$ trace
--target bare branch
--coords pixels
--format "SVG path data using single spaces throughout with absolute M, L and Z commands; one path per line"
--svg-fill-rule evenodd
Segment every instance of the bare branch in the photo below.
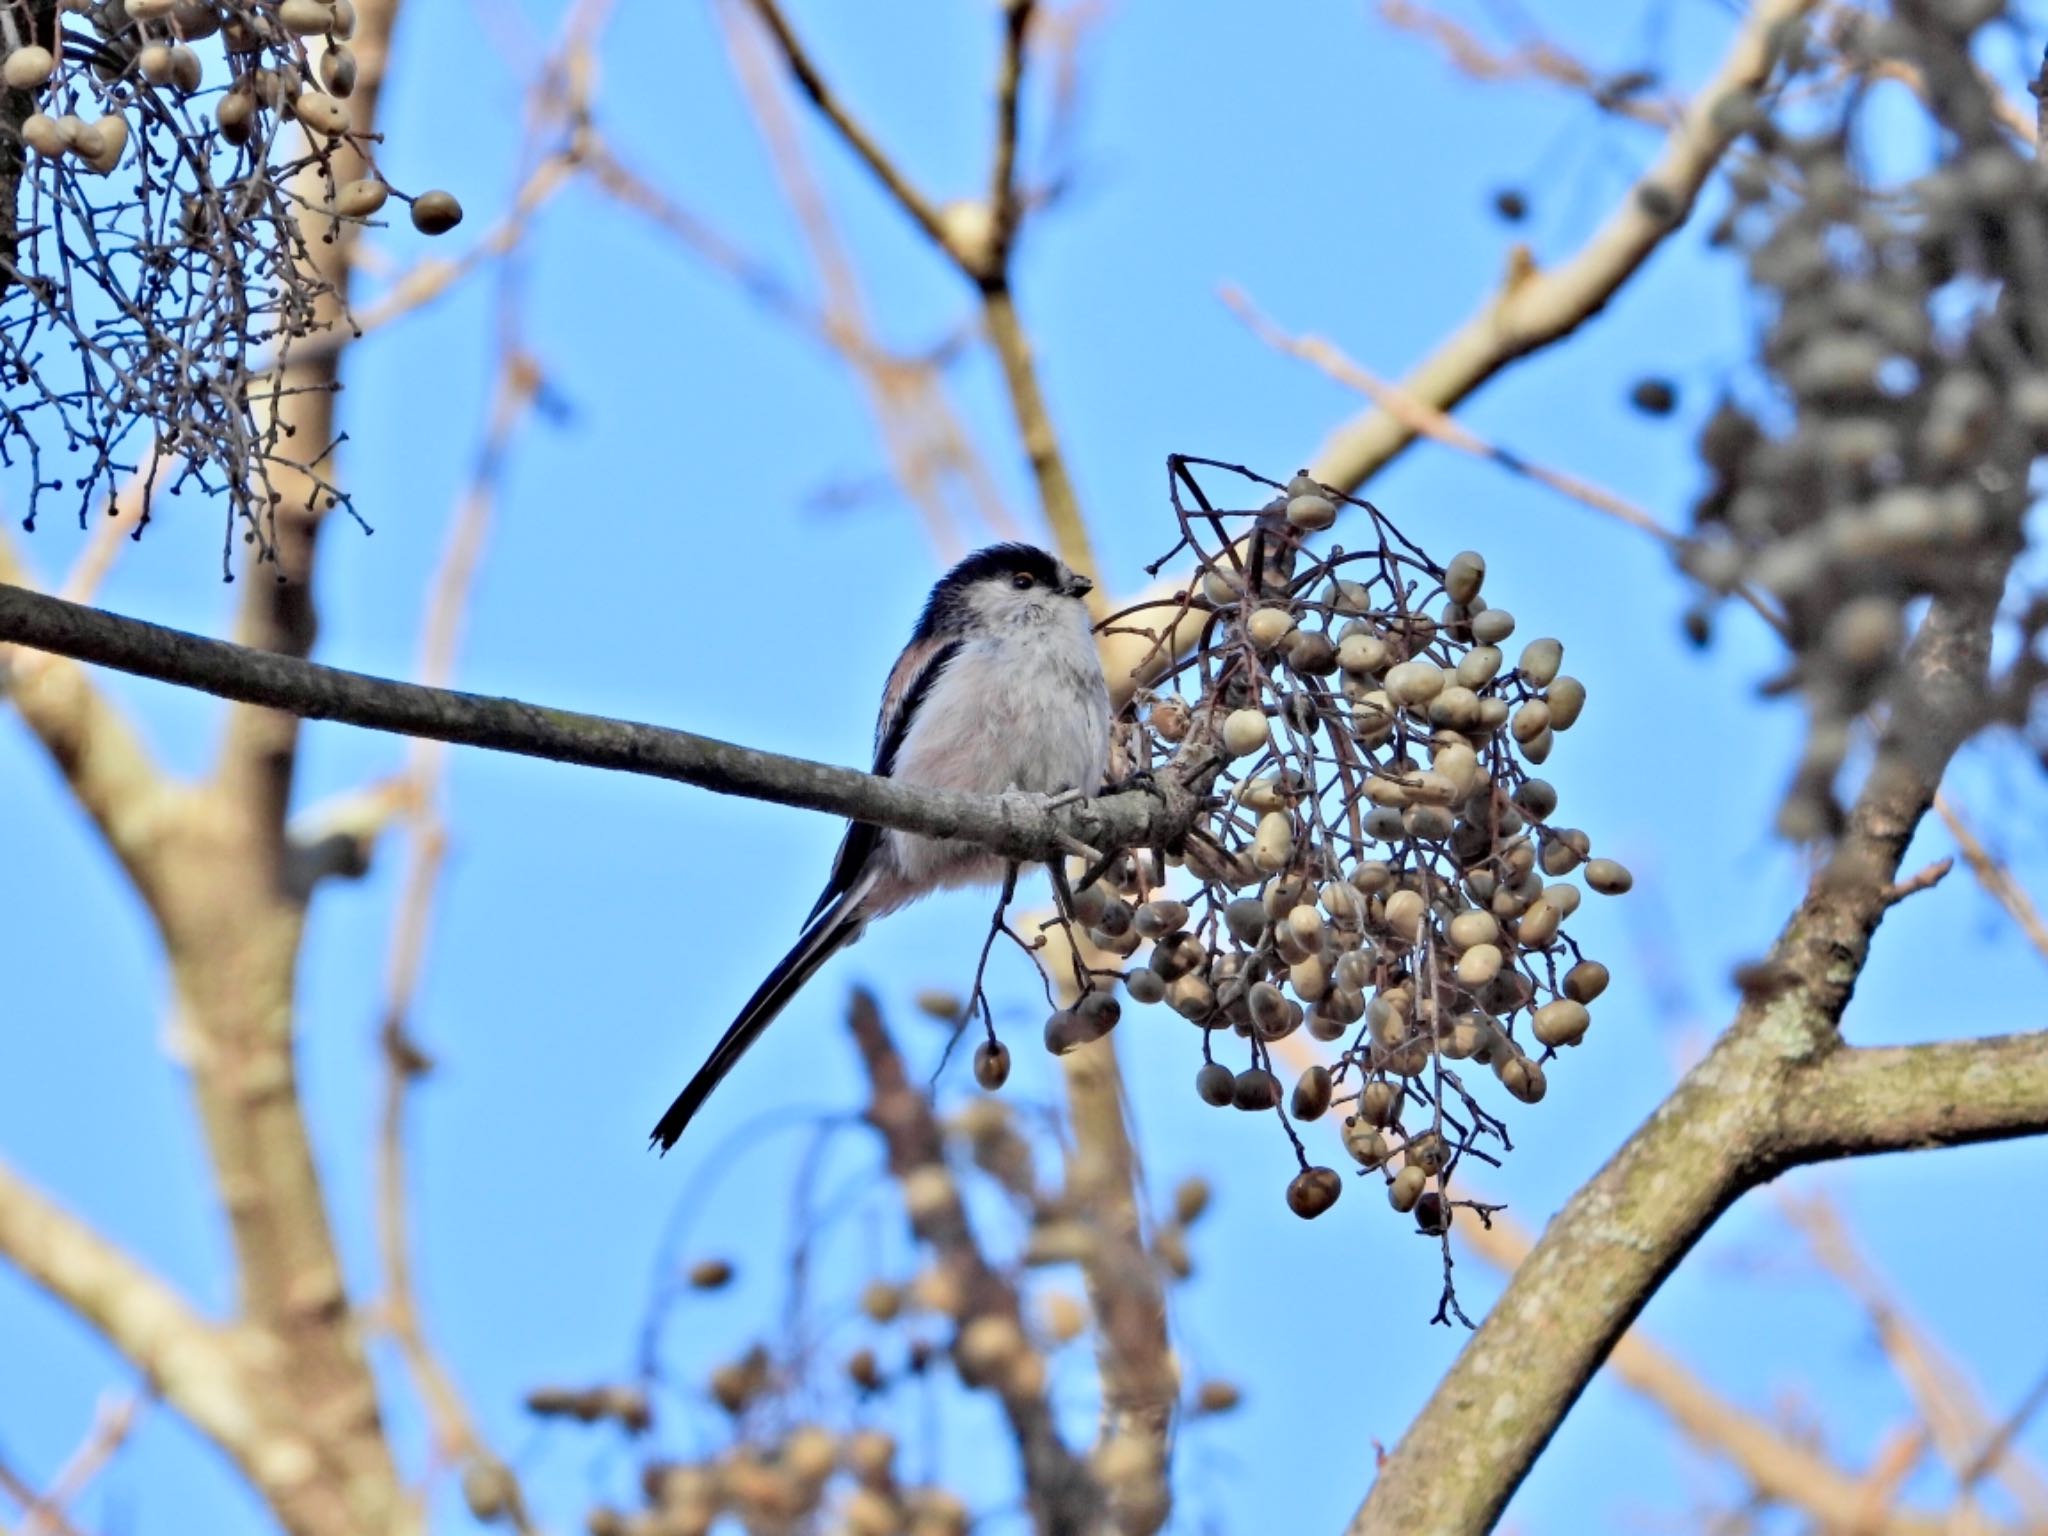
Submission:
M 255 1454 L 260 1431 L 250 1399 L 250 1381 L 231 1335 L 203 1318 L 170 1285 L 6 1166 L 0 1163 L 0 1256 L 85 1322 L 140 1372 L 152 1389 L 247 1467 Z
M 1445 412 L 1513 362 L 1573 332 L 1607 304 L 1662 242 L 1682 226 L 1698 194 L 1732 141 L 1734 115 L 1715 112 L 1723 99 L 1761 87 L 1776 64 L 1773 43 L 1782 26 L 1811 12 L 1820 0 L 1764 0 L 1750 9 L 1719 68 L 1690 104 L 1657 163 L 1575 256 L 1550 272 L 1524 271 L 1443 342 L 1398 386 L 1404 396 Z M 1326 440 L 1308 467 L 1312 477 L 1339 489 L 1353 490 L 1413 443 L 1419 435 L 1412 423 L 1377 407 L 1341 427 Z M 1115 636 L 1104 646 L 1110 679 L 1118 697 L 1191 644 L 1202 620 L 1182 619 L 1161 647 L 1141 636 Z M 1129 603 L 1168 599 L 1179 583 L 1167 581 Z
M 900 168 L 830 88 L 786 18 L 777 0 L 748 0 L 773 37 L 794 79 L 826 120 L 896 202 L 940 250 L 964 267 L 970 258 L 946 226 L 939 213 L 912 184 Z
M 1783 1102 L 1777 1150 L 1788 1163 L 1803 1163 L 1895 1151 L 1958 1145 L 2048 1132 L 2048 1030 L 2029 1033 L 1901 1047 L 1840 1048 L 1795 1077 Z
M 1983 844 L 1946 795 L 1937 795 L 1934 808 L 1981 886 L 2004 908 L 2039 955 L 2048 960 L 2048 922 L 2009 868 Z
M 184 792 L 163 778 L 133 725 L 72 660 L 0 643 L 0 697 L 9 698 L 146 900 L 159 901 L 163 876 L 162 834 L 182 802 Z M 0 536 L 0 584 L 24 587 L 28 578 L 9 541 Z
M 1040 797 L 971 795 L 912 786 L 839 767 L 766 753 L 675 730 L 382 679 L 193 635 L 0 584 L 0 642 L 15 642 L 271 709 L 435 740 L 668 779 L 935 836 L 964 837 L 1025 863 L 1058 857 L 1072 836 L 1096 848 L 1174 845 L 1194 809 L 1194 797 L 1172 774 L 1162 776 L 1157 792 L 1131 791 L 1048 810 Z

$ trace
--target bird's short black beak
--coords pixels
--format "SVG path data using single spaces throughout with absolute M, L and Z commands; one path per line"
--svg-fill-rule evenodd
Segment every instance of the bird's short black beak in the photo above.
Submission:
M 1084 597 L 1094 589 L 1094 584 L 1092 580 L 1084 576 L 1076 574 L 1070 577 L 1065 589 L 1067 595 L 1078 598 Z

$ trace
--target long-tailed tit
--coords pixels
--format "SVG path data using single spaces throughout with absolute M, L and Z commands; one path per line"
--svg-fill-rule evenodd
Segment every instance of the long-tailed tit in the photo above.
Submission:
M 1042 549 L 1017 543 L 992 546 L 967 557 L 940 579 L 887 681 L 877 722 L 873 773 L 917 785 L 971 792 L 1096 793 L 1106 773 L 1111 703 L 1082 598 L 1093 586 Z M 796 993 L 834 953 L 858 940 L 867 924 L 938 888 L 1004 882 L 1012 866 L 977 844 L 853 823 L 841 844 L 831 875 L 794 948 L 769 974 L 652 1132 L 652 1141 L 667 1151 L 716 1087 Z

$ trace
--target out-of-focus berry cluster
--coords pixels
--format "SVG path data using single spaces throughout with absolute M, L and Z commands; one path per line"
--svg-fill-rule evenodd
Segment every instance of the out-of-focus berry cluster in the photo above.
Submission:
M 277 367 L 290 360 L 294 343 L 343 318 L 310 256 L 344 226 L 372 219 L 395 192 L 371 167 L 371 143 L 353 131 L 347 101 L 357 86 L 353 0 L 0 0 L 0 409 L 0 460 L 30 469 L 21 497 L 30 529 L 46 495 L 75 491 L 80 520 L 158 448 L 170 466 L 148 485 L 145 502 L 188 484 L 227 498 L 228 526 L 267 553 L 280 473 L 310 479 L 315 499 L 340 505 L 325 468 L 332 443 L 293 442 L 277 411 Z M 430 235 L 455 227 L 462 210 L 447 192 L 409 198 L 414 225 Z
M 1341 1114 L 1345 1148 L 1426 1231 L 1443 1233 L 1452 1219 L 1454 1170 L 1465 1155 L 1491 1160 L 1509 1145 L 1504 1124 L 1480 1102 L 1487 1075 L 1513 1100 L 1540 1102 L 1557 1052 L 1581 1043 L 1609 972 L 1582 952 L 1568 925 L 1586 889 L 1613 895 L 1629 889 L 1631 875 L 1561 816 L 1557 787 L 1533 773 L 1581 716 L 1587 688 L 1563 669 L 1564 648 L 1485 599 L 1486 562 L 1469 551 L 1439 565 L 1373 508 L 1299 476 L 1283 487 L 1235 467 L 1176 458 L 1171 467 L 1182 538 L 1170 557 L 1193 551 L 1198 579 L 1169 608 L 1118 615 L 1112 625 L 1157 634 L 1179 613 L 1205 613 L 1198 645 L 1134 700 L 1120 745 L 1137 774 L 1216 774 L 1213 799 L 1179 851 L 1121 855 L 1104 879 L 1077 892 L 1077 916 L 1092 943 L 1125 961 L 1121 988 L 1129 1001 L 1172 1009 L 1202 1032 L 1197 1093 L 1215 1107 L 1276 1113 L 1283 1124 Z M 1112 993 L 1099 989 L 1050 1020 L 1047 1043 L 1060 1050 L 1102 1033 L 1118 1014 Z M 1227 470 L 1280 493 L 1247 510 L 1213 506 L 1194 475 L 1196 467 Z M 1344 1179 L 1309 1162 L 1295 1138 L 1302 1169 L 1287 1191 L 1291 1208 L 1310 1218 L 1336 1201 Z M 1284 1072 L 1280 1054 L 1296 1032 L 1334 1047 L 1334 1062 Z M 1343 503 L 1356 549 L 1326 541 Z
M 1783 832 L 1799 839 L 1830 836 L 1840 821 L 1835 787 L 1858 716 L 1883 698 L 1900 660 L 1916 602 L 1982 584 L 2021 544 L 2031 463 L 2048 444 L 2048 201 L 2034 150 L 2001 124 L 1971 49 L 2006 8 L 1994 0 L 1899 5 L 1885 18 L 1844 10 L 1827 34 L 1789 28 L 1779 39 L 1791 85 L 1775 105 L 1740 95 L 1718 104 L 1725 123 L 1744 131 L 1730 177 L 1731 205 L 1715 236 L 1742 251 L 1763 306 L 1759 361 L 1769 387 L 1745 402 L 1725 401 L 1706 424 L 1700 445 L 1710 478 L 1684 564 L 1717 595 L 1748 587 L 1781 613 L 1793 667 L 1775 686 L 1800 692 L 1811 719 L 1803 755 L 1780 819 Z M 1870 169 L 1898 159 L 1874 151 L 1878 111 L 1887 143 L 1924 145 L 1916 175 L 1887 183 Z M 2026 654 L 2048 615 L 2036 614 L 2017 653 Z M 1882 78 L 1915 82 L 1915 106 L 1901 85 L 1873 89 Z M 1917 135 L 1896 115 L 1913 111 Z
M 732 1263 L 714 1257 L 675 1267 L 644 1326 L 642 1375 L 633 1383 L 535 1389 L 527 1408 L 542 1421 L 613 1427 L 632 1439 L 641 1471 L 635 1496 L 600 1504 L 585 1520 L 590 1536 L 704 1536 L 722 1519 L 750 1531 L 834 1530 L 881 1536 L 962 1536 L 978 1522 L 968 1502 L 945 1483 L 920 1430 L 930 1428 L 931 1391 L 944 1378 L 997 1399 L 1012 1417 L 1035 1415 L 1061 1395 L 1055 1372 L 1073 1373 L 1098 1324 L 1088 1301 L 1059 1277 L 1099 1240 L 1094 1214 L 1047 1171 L 1058 1167 L 1033 1117 L 996 1098 L 978 1096 L 914 1134 L 935 1156 L 867 1186 L 898 1195 L 913 1232 L 926 1237 L 914 1266 L 856 1279 L 823 1232 L 802 1235 L 800 1256 L 789 1268 L 788 1332 L 731 1349 L 727 1358 L 677 1376 L 662 1358 L 669 1340 L 702 1340 L 705 1317 L 737 1279 Z M 1152 1263 L 1169 1286 L 1193 1273 L 1190 1236 L 1211 1203 L 1206 1182 L 1183 1180 L 1150 1233 Z M 1158 1482 L 1156 1464 L 1131 1462 L 1132 1446 L 1113 1442 L 1077 1459 L 1088 1477 L 1110 1499 Z M 1189 1418 L 1227 1413 L 1240 1401 L 1232 1382 L 1207 1378 L 1191 1387 L 1182 1411 Z M 982 1221 L 978 1235 L 930 1240 L 935 1227 L 951 1230 L 962 1204 L 1022 1213 L 1021 1224 Z M 503 1513 L 488 1497 L 503 1490 L 487 1469 L 464 1488 L 479 1519 Z M 950 1021 L 961 1015 L 958 1000 L 940 997 L 931 1011 Z M 917 1097 L 920 1121 L 932 1114 L 919 1088 L 905 1083 L 895 1091 Z

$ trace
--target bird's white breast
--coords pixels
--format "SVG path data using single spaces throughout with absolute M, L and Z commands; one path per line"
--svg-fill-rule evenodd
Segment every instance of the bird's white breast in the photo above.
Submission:
M 1072 610 L 1005 625 L 967 643 L 923 697 L 897 757 L 891 776 L 910 783 L 981 793 L 1099 791 L 1106 771 L 1110 717 L 1109 697 L 1094 644 L 1078 604 Z M 888 849 L 899 873 L 915 886 L 926 887 L 1001 879 L 1001 862 L 974 846 L 891 832 Z

